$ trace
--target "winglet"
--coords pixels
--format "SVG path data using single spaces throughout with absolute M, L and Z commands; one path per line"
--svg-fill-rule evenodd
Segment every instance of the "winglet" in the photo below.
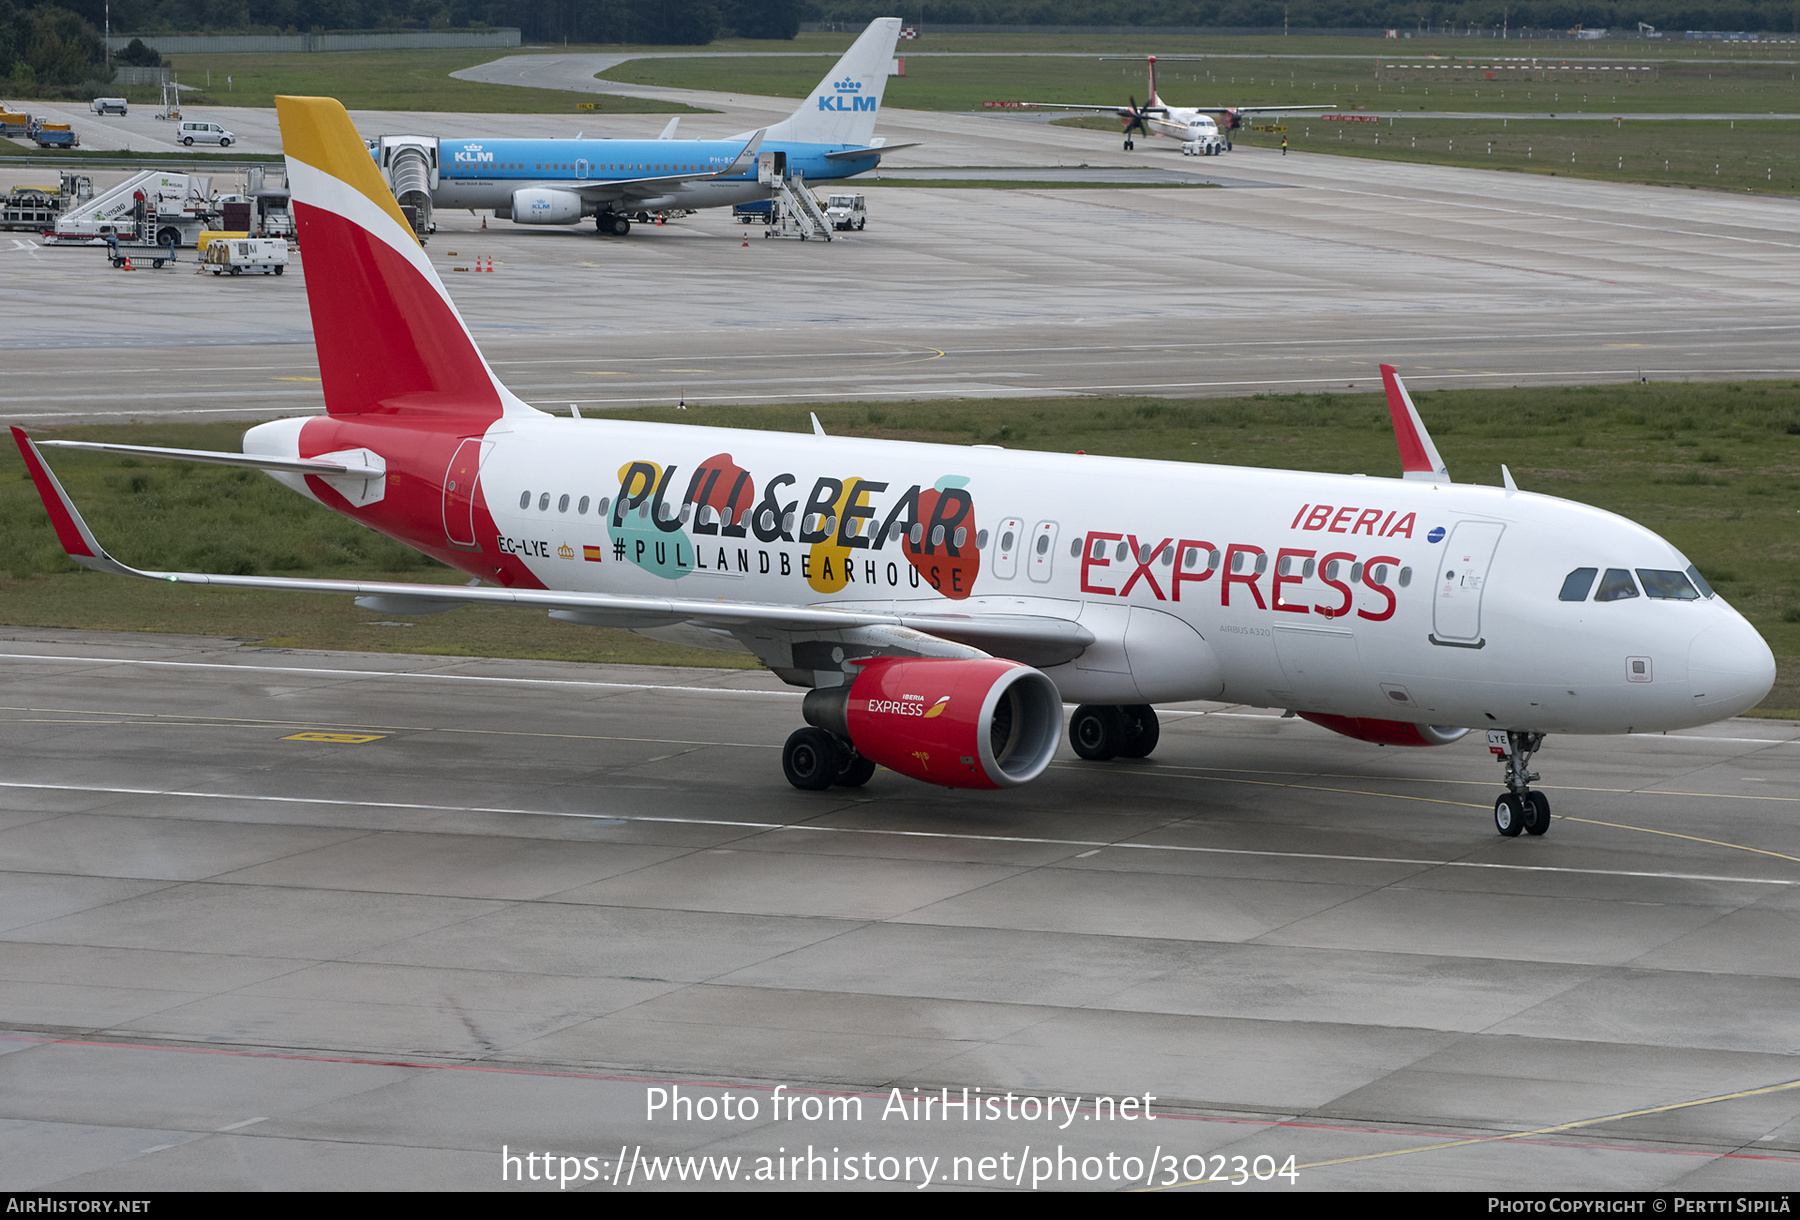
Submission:
M 117 562 L 99 544 L 58 480 L 45 463 L 38 448 L 21 428 L 13 425 L 11 432 L 43 502 L 59 541 L 72 560 L 93 570 L 115 574 L 138 575 L 143 574 Z
M 1402 462 L 1404 479 L 1449 482 L 1449 477 L 1443 461 L 1394 366 L 1383 363 L 1380 367 L 1394 430 Z
M 734 175 L 741 171 L 747 158 L 754 163 L 767 128 L 755 131 L 730 165 L 712 176 L 716 178 Z

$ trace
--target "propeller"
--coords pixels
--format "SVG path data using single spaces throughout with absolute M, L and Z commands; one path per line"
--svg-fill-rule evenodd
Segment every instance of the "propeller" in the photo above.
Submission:
M 1124 130 L 1124 135 L 1129 136 L 1134 129 L 1148 137 L 1150 133 L 1145 123 L 1145 117 L 1148 111 L 1140 109 L 1133 95 L 1128 95 L 1130 102 L 1130 111 Z

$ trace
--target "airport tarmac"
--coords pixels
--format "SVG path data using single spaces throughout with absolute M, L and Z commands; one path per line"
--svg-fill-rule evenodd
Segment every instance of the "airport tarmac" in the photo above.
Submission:
M 797 695 L 760 673 L 266 650 L 237 641 L 0 629 L 0 1014 L 0 1189 L 502 1188 L 510 1154 L 572 1156 L 587 1187 L 665 1186 L 673 1173 L 754 1175 L 759 1156 L 844 1187 L 849 1165 L 897 1185 L 1028 1186 L 1045 1171 L 1044 1187 L 1160 1187 L 1245 1166 L 1248 1189 L 1787 1189 L 1800 1162 L 1798 725 L 1746 719 L 1670 736 L 1552 740 L 1536 762 L 1560 817 L 1546 838 L 1500 840 L 1490 822 L 1499 769 L 1476 740 L 1433 751 L 1380 750 L 1262 710 L 1201 704 L 1167 711 L 1157 756 L 1137 765 L 1060 761 L 1035 785 L 1001 794 L 944 793 L 881 772 L 864 790 L 798 794 L 780 776 L 778 746 L 799 720 Z M 895 154 L 913 169 L 1156 167 L 1231 186 L 1117 190 L 871 187 L 871 229 L 828 244 L 767 241 L 715 211 L 613 240 L 446 215 L 427 249 L 503 379 L 541 407 L 1124 392 L 1187 395 L 1374 385 L 1376 362 L 1398 362 L 1414 386 L 1795 375 L 1796 301 L 1792 201 L 1238 150 L 1223 161 L 1119 152 L 1113 137 L 992 117 L 898 116 L 889 138 L 936 132 L 934 147 Z M 320 409 L 301 256 L 283 279 L 111 272 L 95 252 L 0 239 L 8 421 L 255 418 Z M 899 1117 L 891 1106 L 962 1088 L 1019 1102 L 1017 1118 Z M 736 1098 L 738 1119 L 645 1114 L 677 1088 L 692 1102 Z M 1055 1096 L 1066 1121 L 1026 1117 L 1021 1099 Z M 478 130 L 523 133 L 543 116 L 501 116 Z M 722 134 L 738 113 L 683 121 Z
M 590 1188 L 663 1186 L 674 1156 L 718 1157 L 693 1172 L 754 1174 L 758 1158 L 813 1154 L 814 1185 L 850 1186 L 845 1169 L 936 1185 L 1143 1188 L 1245 1167 L 1246 1189 L 1789 1189 L 1799 1167 L 1800 725 L 1747 719 L 1665 736 L 1551 740 L 1537 761 L 1559 817 L 1545 838 L 1499 839 L 1490 822 L 1498 770 L 1477 737 L 1437 751 L 1380 750 L 1259 709 L 1196 704 L 1164 713 L 1161 748 L 1142 764 L 1059 762 L 1036 784 L 1003 793 L 946 792 L 881 772 L 863 789 L 799 794 L 781 779 L 777 747 L 798 720 L 798 697 L 763 674 L 273 650 L 219 640 L 7 628 L 0 636 L 0 1054 L 0 1190 L 501 1188 L 506 1153 L 570 1155 Z M 1014 1117 L 900 1116 L 894 1102 L 972 1096 L 1013 1100 Z M 649 1111 L 658 1091 L 704 1103 L 694 1116 Z M 1067 1098 L 1050 1122 L 1022 1099 Z
M 869 229 L 829 242 L 771 241 L 717 209 L 613 240 L 581 228 L 529 229 L 444 211 L 427 249 L 490 361 L 518 394 L 551 410 L 635 405 L 1113 394 L 1190 396 L 1376 387 L 1378 363 L 1392 362 L 1420 387 L 1775 377 L 1800 374 L 1800 266 L 1793 200 L 1640 187 L 1239 149 L 1221 165 L 1232 187 L 1092 190 L 1039 185 L 1003 190 L 851 185 L 870 194 Z M 37 424 L 151 418 L 266 417 L 321 409 L 304 292 L 304 250 L 284 278 L 217 279 L 184 266 L 131 274 L 110 270 L 99 249 L 45 249 L 26 236 L 0 237 L 0 295 L 9 381 L 0 391 L 0 419 Z M 964 117 L 1024 151 L 1054 166 L 1039 141 L 1105 139 L 1104 134 Z M 1156 152 L 1131 163 L 1204 177 L 1211 159 Z

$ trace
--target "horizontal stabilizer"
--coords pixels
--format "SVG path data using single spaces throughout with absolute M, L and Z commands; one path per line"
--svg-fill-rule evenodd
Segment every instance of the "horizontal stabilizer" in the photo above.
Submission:
M 373 478 L 385 473 L 385 464 L 380 457 L 367 450 L 358 450 L 337 460 L 325 458 L 287 458 L 252 454 L 60 440 L 37 441 L 38 448 L 63 448 L 257 469 L 269 471 L 327 476 L 353 475 Z

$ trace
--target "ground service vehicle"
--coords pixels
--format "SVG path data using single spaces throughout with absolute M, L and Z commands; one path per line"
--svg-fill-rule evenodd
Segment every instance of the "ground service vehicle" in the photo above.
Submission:
M 1211 699 L 1290 709 L 1324 728 L 1375 744 L 1433 747 L 1481 729 L 1506 768 L 1493 816 L 1500 834 L 1545 833 L 1551 810 L 1528 765 L 1547 733 L 1641 733 L 1699 725 L 1752 708 L 1772 687 L 1775 660 L 1761 637 L 1666 540 L 1622 517 L 1513 486 L 1454 484 L 1394 370 L 1382 368 L 1405 477 L 1394 479 L 827 437 L 815 422 L 813 436 L 549 416 L 514 396 L 487 365 L 340 105 L 328 99 L 277 98 L 328 414 L 256 424 L 238 455 L 15 437 L 66 552 L 94 569 L 181 584 L 341 593 L 384 615 L 427 613 L 473 602 L 536 607 L 565 622 L 626 627 L 655 637 L 749 652 L 807 696 L 782 758 L 788 780 L 804 790 L 867 783 L 878 764 L 930 784 L 990 789 L 1032 782 L 1050 765 L 1071 702 L 1070 744 L 1085 759 L 1146 756 L 1158 743 L 1155 703 Z M 56 445 L 247 466 L 475 577 L 470 585 L 363 582 L 134 570 L 108 556 L 45 464 L 40 450 Z
M 855 230 L 860 231 L 866 226 L 866 215 L 865 196 L 858 194 L 835 194 L 828 197 L 825 213 L 834 229 L 841 231 Z
M 178 129 L 177 137 L 184 146 L 191 146 L 197 143 L 214 143 L 222 148 L 231 146 L 236 136 L 218 124 L 204 121 L 182 120 Z
M 288 248 L 285 240 L 234 236 L 212 240 L 208 243 L 201 260 L 203 265 L 216 276 L 227 273 L 235 276 L 247 272 L 282 275 L 288 262 Z
M 127 98 L 94 98 L 91 103 L 91 110 L 97 115 L 103 116 L 111 114 L 121 116 L 126 116 L 128 109 Z

